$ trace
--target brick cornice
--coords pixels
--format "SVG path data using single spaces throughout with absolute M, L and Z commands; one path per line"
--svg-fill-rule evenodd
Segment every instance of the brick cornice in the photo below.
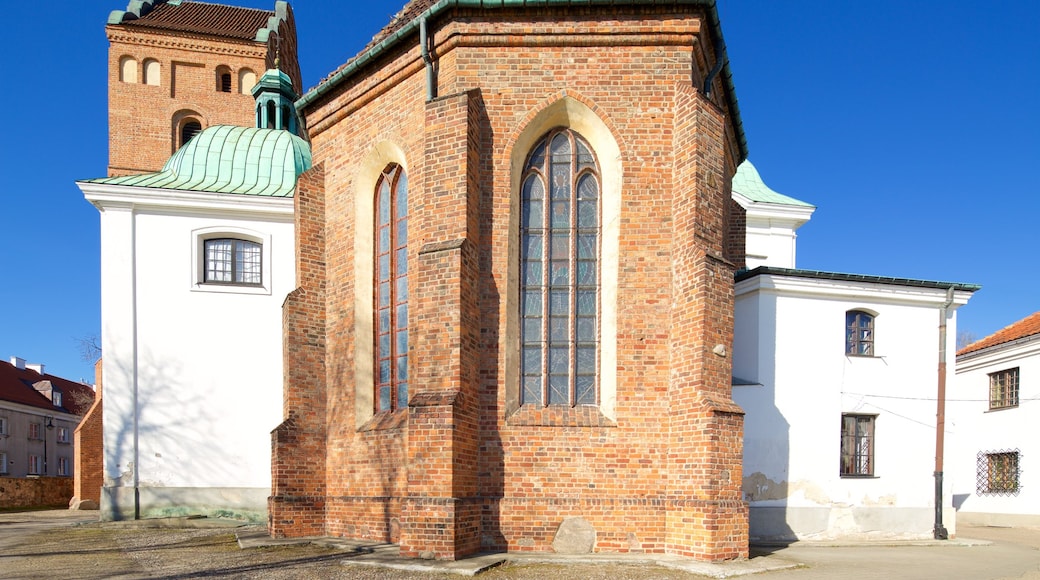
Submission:
M 120 33 L 109 28 L 107 37 L 111 44 L 117 43 L 141 46 L 215 54 L 251 57 L 261 59 L 266 58 L 268 48 L 267 44 L 253 41 L 217 40 L 198 35 L 186 34 L 182 36 L 174 36 L 162 34 L 144 34 L 125 32 Z

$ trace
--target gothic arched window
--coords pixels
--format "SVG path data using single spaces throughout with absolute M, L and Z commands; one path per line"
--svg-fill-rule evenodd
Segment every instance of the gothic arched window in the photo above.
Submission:
M 376 186 L 374 258 L 374 296 L 375 408 L 375 412 L 387 412 L 407 407 L 408 393 L 408 357 L 409 335 L 408 312 L 408 254 L 407 250 L 408 220 L 407 178 L 402 167 L 392 163 L 383 172 Z
M 597 161 L 585 139 L 572 130 L 561 128 L 551 131 L 534 146 L 527 159 L 521 184 L 520 281 L 521 404 L 574 406 L 597 404 L 599 341 L 600 179 Z

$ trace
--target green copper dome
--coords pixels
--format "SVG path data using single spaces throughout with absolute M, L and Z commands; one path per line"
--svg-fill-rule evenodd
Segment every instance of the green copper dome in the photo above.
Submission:
M 754 202 L 782 205 L 808 207 L 814 207 L 813 205 L 779 193 L 768 187 L 761 178 L 757 170 L 749 160 L 745 160 L 738 167 L 737 171 L 732 180 L 732 191 L 742 195 Z
M 294 193 L 297 176 L 311 167 L 311 153 L 309 144 L 298 136 L 283 130 L 238 127 L 218 125 L 206 129 L 194 137 L 171 157 L 160 172 L 146 174 L 88 180 L 95 183 L 204 192 L 279 197 L 291 197 Z

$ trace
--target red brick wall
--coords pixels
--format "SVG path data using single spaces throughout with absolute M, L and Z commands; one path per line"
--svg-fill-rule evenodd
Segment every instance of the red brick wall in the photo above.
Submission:
M 109 42 L 109 176 L 158 171 L 179 145 L 178 120 L 188 115 L 199 120 L 203 128 L 221 124 L 255 127 L 254 99 L 249 92 L 252 87 L 245 87 L 245 95 L 239 88 L 239 71 L 244 68 L 252 70 L 258 80 L 267 68 L 273 68 L 274 55 L 266 43 L 163 32 L 122 25 L 110 25 L 105 28 Z M 281 66 L 293 80 L 295 89 L 302 92 L 299 68 L 296 57 L 295 24 L 291 21 L 282 25 Z M 143 84 L 143 62 L 147 59 L 158 59 L 161 72 L 159 86 Z M 137 62 L 137 83 L 120 82 L 120 58 L 131 55 Z M 229 67 L 232 74 L 232 93 L 219 92 L 217 82 L 217 67 Z
M 734 245 L 728 183 L 736 164 L 726 114 L 691 87 L 691 48 L 704 28 L 697 14 L 670 13 L 683 8 L 598 8 L 589 9 L 459 12 L 459 20 L 434 23 L 440 99 L 425 105 L 425 79 L 417 48 L 390 54 L 307 110 L 315 159 L 325 163 L 326 300 L 325 304 L 327 381 L 326 534 L 400 541 L 403 554 L 450 559 L 485 549 L 550 551 L 557 528 L 565 516 L 585 517 L 597 529 L 596 551 L 679 553 L 710 560 L 747 556 L 747 509 L 739 492 L 742 414 L 730 399 L 730 349 L 732 345 L 732 272 L 743 251 Z M 507 411 L 507 358 L 515 348 L 508 328 L 510 276 L 511 161 L 518 136 L 536 114 L 566 96 L 593 110 L 620 146 L 621 168 L 620 257 L 618 267 L 616 420 L 589 408 Z M 404 154 L 410 181 L 409 266 L 414 330 L 410 354 L 412 408 L 358 425 L 355 419 L 355 287 L 355 194 L 370 195 L 355 182 L 363 161 L 378 143 L 391 142 Z M 281 533 L 300 536 L 307 531 L 286 525 Z
M 89 500 L 99 504 L 101 489 L 103 485 L 103 405 L 102 390 L 103 380 L 101 359 L 95 365 L 95 395 L 93 404 L 83 417 L 74 433 L 74 447 L 75 451 L 74 468 L 74 498 L 80 500 Z

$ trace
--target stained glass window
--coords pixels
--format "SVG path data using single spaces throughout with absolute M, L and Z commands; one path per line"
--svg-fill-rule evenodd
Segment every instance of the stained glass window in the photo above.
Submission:
M 376 189 L 376 198 L 374 270 L 375 386 L 375 412 L 387 412 L 406 407 L 408 398 L 408 347 L 409 343 L 407 234 L 408 222 L 407 178 L 403 169 L 397 165 L 390 165 L 382 173 Z
M 521 192 L 520 314 L 521 318 L 521 395 L 523 405 L 597 405 L 599 339 L 600 179 L 595 157 L 586 141 L 576 132 L 562 128 L 551 131 L 532 149 L 525 166 Z

